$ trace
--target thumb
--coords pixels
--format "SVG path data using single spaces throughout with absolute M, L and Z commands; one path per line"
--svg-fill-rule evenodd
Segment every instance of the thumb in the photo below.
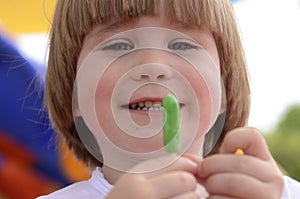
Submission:
M 220 148 L 220 153 L 234 153 L 237 149 L 241 149 L 243 150 L 245 154 L 249 155 L 254 156 L 263 160 L 269 160 L 273 159 L 270 153 L 267 145 L 262 135 L 257 129 L 253 128 L 238 128 L 231 131 L 226 135 Z

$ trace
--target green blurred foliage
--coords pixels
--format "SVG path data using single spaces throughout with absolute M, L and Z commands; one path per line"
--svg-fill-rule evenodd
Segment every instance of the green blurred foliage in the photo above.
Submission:
M 276 161 L 281 165 L 288 175 L 297 180 L 300 181 L 300 104 L 296 104 L 289 107 L 283 115 L 276 128 L 271 132 L 265 135 L 268 144 L 271 152 Z

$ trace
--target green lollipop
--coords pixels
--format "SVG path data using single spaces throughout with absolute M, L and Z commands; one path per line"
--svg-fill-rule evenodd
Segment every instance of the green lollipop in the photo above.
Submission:
M 176 98 L 171 94 L 169 94 L 165 96 L 163 100 L 162 105 L 164 109 L 163 113 L 163 117 L 164 125 L 163 123 L 164 140 L 164 144 L 165 148 L 168 153 L 174 154 L 179 152 L 181 148 L 180 124 L 180 107 L 178 102 Z

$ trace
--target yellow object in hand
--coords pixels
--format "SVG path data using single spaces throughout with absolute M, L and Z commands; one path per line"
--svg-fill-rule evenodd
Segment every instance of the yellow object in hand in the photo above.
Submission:
M 242 149 L 238 149 L 235 151 L 235 155 L 244 155 L 244 151 Z

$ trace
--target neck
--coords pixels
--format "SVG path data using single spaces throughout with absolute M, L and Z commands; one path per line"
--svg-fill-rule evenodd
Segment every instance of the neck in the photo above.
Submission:
M 124 172 L 113 169 L 107 166 L 103 165 L 102 170 L 103 175 L 106 180 L 111 184 L 114 185 L 121 175 L 125 173 Z

